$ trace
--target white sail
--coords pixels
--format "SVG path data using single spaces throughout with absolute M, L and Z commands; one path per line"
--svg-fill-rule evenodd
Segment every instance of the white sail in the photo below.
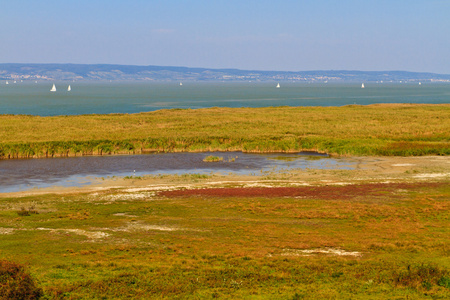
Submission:
M 56 92 L 56 87 L 54 83 L 50 91 L 52 92 Z
M 6 85 L 10 84 L 8 83 L 10 82 L 6 81 Z
M 364 83 L 362 83 L 361 88 L 365 88 Z
M 71 91 L 71 86 L 69 85 L 67 89 L 67 91 Z
M 278 83 L 276 87 L 276 88 L 280 88 L 280 84 Z
M 179 85 L 182 86 L 183 85 L 181 81 Z

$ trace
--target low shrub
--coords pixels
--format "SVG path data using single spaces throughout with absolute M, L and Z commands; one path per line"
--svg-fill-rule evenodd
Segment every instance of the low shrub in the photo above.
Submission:
M 394 280 L 396 284 L 401 286 L 405 286 L 417 289 L 423 288 L 428 290 L 434 285 L 445 286 L 446 288 L 449 284 L 449 271 L 440 267 L 436 265 L 430 264 L 417 264 L 415 265 L 408 265 L 406 270 L 402 270 L 398 272 L 395 276 Z
M 32 214 L 38 214 L 37 210 L 34 209 L 34 206 L 31 207 L 27 209 L 25 207 L 21 207 L 21 210 L 17 211 L 17 214 L 20 216 L 30 216 Z
M 33 278 L 27 273 L 22 265 L 12 262 L 4 260 L 0 260 L 0 300 L 27 299 L 39 299 L 43 294 L 43 290 L 37 286 Z

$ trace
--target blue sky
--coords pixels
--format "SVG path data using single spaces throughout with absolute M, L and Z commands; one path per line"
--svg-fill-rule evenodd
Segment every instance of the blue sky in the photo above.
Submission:
M 400 70 L 443 73 L 450 74 L 450 0 L 280 0 L 276 1 L 194 0 L 145 0 L 21 0 L 7 1 L 1 0 L 0 21 L 0 63 L 94 63 L 152 65 L 269 70 Z

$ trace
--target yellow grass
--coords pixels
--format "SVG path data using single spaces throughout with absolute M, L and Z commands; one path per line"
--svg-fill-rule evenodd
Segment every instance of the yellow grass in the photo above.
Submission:
M 182 151 L 239 150 L 260 152 L 314 150 L 340 154 L 373 155 L 413 155 L 448 154 L 450 147 L 450 105 L 432 105 L 385 104 L 381 105 L 333 107 L 278 107 L 256 108 L 216 108 L 192 110 L 183 110 L 177 109 L 135 114 L 90 115 L 49 117 L 0 115 L 0 156 L 18 157 L 23 156 L 35 157 L 53 155 L 140 153 L 144 151 Z
M 33 116 L 16 116 L 6 115 L 0 116 L 0 142 L 31 142 L 80 140 L 81 141 L 107 139 L 113 140 L 136 139 L 151 137 L 187 137 L 210 136 L 234 137 L 293 136 L 314 136 L 344 138 L 439 139 L 448 138 L 450 130 L 450 105 L 432 105 L 385 104 L 381 105 L 332 107 L 278 107 L 256 108 L 218 108 L 191 110 L 162 110 L 153 112 L 134 114 L 119 114 L 45 117 Z

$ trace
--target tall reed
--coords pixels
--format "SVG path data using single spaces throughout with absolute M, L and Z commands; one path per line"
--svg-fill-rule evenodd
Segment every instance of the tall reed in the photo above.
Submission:
M 0 115 L 0 158 L 33 157 L 44 157 L 130 153 L 194 151 L 294 152 L 304 150 L 312 150 L 342 155 L 450 155 L 450 105 L 433 105 L 388 104 L 384 105 L 329 107 L 216 108 L 192 110 L 163 110 L 147 113 L 45 117 Z

